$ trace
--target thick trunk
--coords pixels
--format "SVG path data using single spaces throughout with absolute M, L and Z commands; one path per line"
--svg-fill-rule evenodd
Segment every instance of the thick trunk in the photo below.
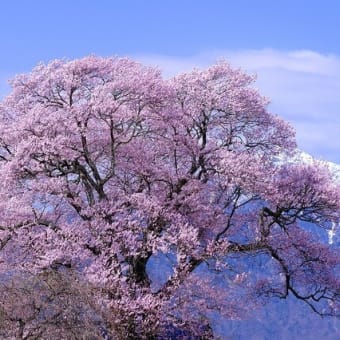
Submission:
M 146 271 L 146 266 L 148 261 L 152 254 L 152 252 L 148 252 L 145 256 L 141 256 L 131 257 L 129 261 L 130 267 L 131 265 L 130 279 L 137 284 L 142 286 L 149 287 L 151 283 Z

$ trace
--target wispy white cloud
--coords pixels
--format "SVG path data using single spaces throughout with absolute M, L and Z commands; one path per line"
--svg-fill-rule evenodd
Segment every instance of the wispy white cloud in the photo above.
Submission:
M 251 73 L 257 73 L 258 77 L 256 84 L 262 94 L 271 98 L 270 110 L 288 120 L 296 128 L 299 147 L 317 157 L 335 162 L 340 163 L 340 56 L 334 55 L 326 55 L 307 50 L 291 51 L 282 51 L 271 49 L 261 50 L 219 51 L 204 53 L 189 57 L 177 57 L 154 55 L 135 56 L 139 60 L 150 65 L 157 65 L 163 70 L 165 78 L 181 72 L 187 71 L 195 67 L 205 67 L 220 59 L 226 59 L 235 67 L 240 67 Z

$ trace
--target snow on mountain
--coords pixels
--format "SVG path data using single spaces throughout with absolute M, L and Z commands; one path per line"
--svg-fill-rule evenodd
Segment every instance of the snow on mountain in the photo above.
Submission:
M 303 151 L 299 150 L 297 150 L 294 154 L 293 156 L 279 156 L 277 157 L 277 161 L 279 164 L 288 163 L 308 164 L 312 164 L 316 162 L 320 162 L 322 164 L 327 167 L 334 176 L 336 180 L 340 182 L 340 165 L 335 163 L 323 160 L 319 160 L 315 158 L 309 154 Z

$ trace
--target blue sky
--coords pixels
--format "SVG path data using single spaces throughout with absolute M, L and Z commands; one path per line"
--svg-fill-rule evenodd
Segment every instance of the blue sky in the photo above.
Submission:
M 296 129 L 299 147 L 317 157 L 340 163 L 340 41 L 339 37 L 340 1 L 334 0 L 275 0 L 171 0 L 110 0 L 6 0 L 0 2 L 0 95 L 3 96 L 10 91 L 5 81 L 15 74 L 28 71 L 39 62 L 59 58 L 78 58 L 89 54 L 129 56 L 149 64 L 156 65 L 163 69 L 166 77 L 179 72 L 189 70 L 193 67 L 204 67 L 224 57 L 235 66 L 258 74 L 257 86 L 263 94 L 273 99 L 269 109 L 290 121 Z

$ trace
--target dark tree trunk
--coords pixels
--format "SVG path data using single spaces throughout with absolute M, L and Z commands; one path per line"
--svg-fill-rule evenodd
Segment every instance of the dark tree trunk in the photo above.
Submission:
M 134 282 L 142 286 L 149 287 L 151 282 L 146 272 L 146 266 L 148 261 L 152 254 L 152 252 L 148 252 L 145 256 L 141 256 L 131 257 L 129 261 L 129 263 L 131 267 L 130 279 Z

